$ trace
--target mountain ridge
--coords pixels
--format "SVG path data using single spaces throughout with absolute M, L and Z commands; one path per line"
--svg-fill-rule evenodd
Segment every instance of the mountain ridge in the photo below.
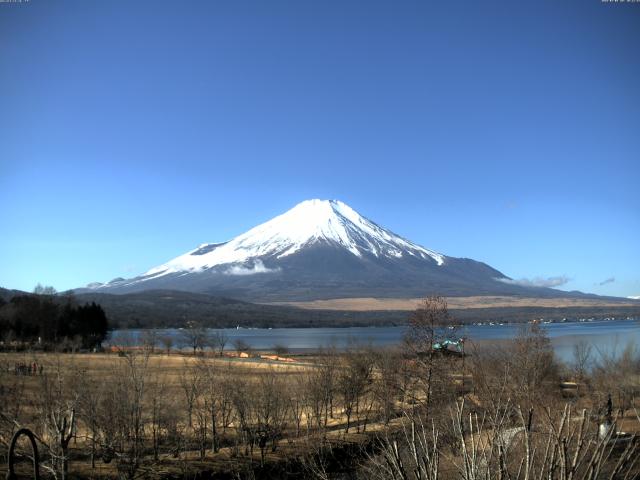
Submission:
M 299 301 L 322 299 L 359 297 L 404 298 L 436 294 L 448 296 L 495 295 L 515 295 L 548 297 L 579 296 L 585 294 L 560 291 L 549 288 L 521 286 L 495 268 L 472 259 L 451 257 L 414 243 L 371 221 L 341 201 L 312 199 L 299 203 L 291 209 L 225 242 L 201 244 L 196 248 L 130 279 L 115 279 L 105 284 L 94 284 L 77 292 L 128 293 L 153 289 L 179 290 L 231 297 L 253 302 Z

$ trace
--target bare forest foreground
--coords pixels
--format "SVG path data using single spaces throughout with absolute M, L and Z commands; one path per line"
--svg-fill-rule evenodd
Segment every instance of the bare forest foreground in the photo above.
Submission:
M 640 479 L 640 355 L 633 345 L 615 358 L 595 352 L 586 344 L 577 344 L 572 365 L 557 364 L 548 339 L 535 325 L 524 325 L 518 337 L 497 347 L 447 342 L 458 339 L 443 298 L 426 298 L 412 316 L 405 344 L 397 349 L 376 350 L 356 345 L 344 351 L 326 350 L 310 356 L 281 359 L 226 357 L 216 351 L 159 349 L 152 347 L 135 349 L 118 346 L 108 353 L 0 352 L 0 459 L 6 475 L 11 439 L 20 428 L 29 428 L 35 435 L 41 476 L 48 478 L 244 478 L 491 479 Z M 33 478 L 32 449 L 24 436 L 18 440 L 14 458 L 18 477 Z

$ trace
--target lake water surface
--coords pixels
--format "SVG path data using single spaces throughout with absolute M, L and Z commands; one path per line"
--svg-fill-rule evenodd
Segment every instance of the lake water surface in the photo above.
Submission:
M 382 346 L 392 346 L 401 343 L 406 327 L 396 327 L 305 328 L 241 329 L 220 329 L 229 339 L 226 349 L 233 349 L 233 340 L 242 339 L 254 350 L 268 350 L 280 344 L 295 353 L 310 351 L 329 346 L 343 348 L 353 342 L 363 345 Z M 640 348 L 640 320 L 610 320 L 604 321 L 553 323 L 541 325 L 547 332 L 557 356 L 564 361 L 572 361 L 574 344 L 583 340 L 592 345 L 594 355 L 601 353 L 617 355 L 631 342 Z M 517 335 L 520 325 L 515 324 L 503 325 L 471 325 L 459 328 L 457 335 L 479 342 L 510 339 Z M 117 343 L 125 335 L 135 344 L 139 344 L 144 330 L 117 330 L 112 333 L 112 342 Z M 181 329 L 159 329 L 155 331 L 160 337 L 169 335 L 175 338 L 175 347 L 185 346 Z

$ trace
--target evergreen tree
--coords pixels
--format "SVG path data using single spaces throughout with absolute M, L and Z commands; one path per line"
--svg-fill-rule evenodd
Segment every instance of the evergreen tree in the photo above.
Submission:
M 100 345 L 106 337 L 109 326 L 108 320 L 102 307 L 94 302 L 78 307 L 72 297 L 67 299 L 66 303 L 61 304 L 60 299 L 48 294 L 38 294 L 36 295 L 21 295 L 13 297 L 10 301 L 0 306 L 0 335 L 5 336 L 9 334 L 17 340 L 28 343 L 42 342 L 48 344 L 57 344 L 66 338 L 70 339 L 80 337 L 82 344 L 82 348 L 93 348 Z

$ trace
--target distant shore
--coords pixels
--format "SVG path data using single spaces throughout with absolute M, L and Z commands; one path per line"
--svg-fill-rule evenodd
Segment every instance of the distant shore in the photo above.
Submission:
M 595 298 L 547 298 L 500 296 L 472 296 L 468 297 L 446 297 L 449 309 L 510 308 L 519 307 L 563 308 L 578 307 L 616 307 L 627 306 L 640 308 L 640 301 L 621 298 L 619 300 L 610 298 L 599 299 Z M 363 297 L 361 298 L 341 298 L 321 300 L 282 302 L 272 302 L 267 305 L 284 305 L 313 310 L 367 311 L 411 311 L 416 309 L 422 298 L 383 298 Z

